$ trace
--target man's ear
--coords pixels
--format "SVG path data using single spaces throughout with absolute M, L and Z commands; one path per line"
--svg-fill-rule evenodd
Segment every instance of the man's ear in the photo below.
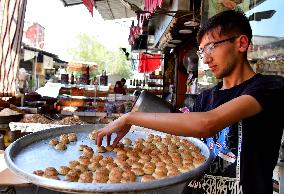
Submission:
M 244 52 L 248 50 L 249 45 L 249 41 L 247 36 L 245 35 L 241 35 L 239 39 L 239 50 L 240 52 Z

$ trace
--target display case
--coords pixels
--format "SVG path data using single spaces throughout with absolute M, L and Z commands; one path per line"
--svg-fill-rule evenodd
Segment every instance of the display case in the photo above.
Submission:
M 163 93 L 163 78 L 162 71 L 159 71 L 159 73 L 157 76 L 154 71 L 153 73 L 149 74 L 149 77 L 147 81 L 148 91 L 149 92 L 153 94 L 161 96 Z
M 40 90 L 43 91 L 43 95 L 47 91 L 57 97 L 55 105 L 57 112 L 58 112 L 65 116 L 70 116 L 72 115 L 86 117 L 103 117 L 118 113 L 117 117 L 124 113 L 130 111 L 133 103 L 135 100 L 134 96 L 118 94 L 111 94 L 111 88 L 108 84 L 107 86 L 101 85 L 75 84 L 65 84 L 55 83 L 51 84 L 48 84 Z M 109 111 L 107 105 L 112 103 L 116 109 Z M 96 118 L 87 120 L 95 123 Z M 56 90 L 51 91 L 54 87 Z M 121 108 L 122 106 L 123 103 L 123 109 Z

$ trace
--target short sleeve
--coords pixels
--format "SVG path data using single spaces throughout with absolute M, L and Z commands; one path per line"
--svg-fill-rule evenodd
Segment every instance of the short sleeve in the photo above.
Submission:
M 192 110 L 189 111 L 194 112 L 204 112 L 204 105 L 210 104 L 209 103 L 208 99 L 211 99 L 210 95 L 211 95 L 213 88 L 211 89 L 205 90 L 198 95 L 196 99 L 193 107 Z
M 192 108 L 193 109 L 189 111 L 194 112 L 200 112 L 201 110 L 201 104 L 202 94 L 203 93 L 199 94 L 195 100 L 194 104 Z
M 273 76 L 263 75 L 253 82 L 243 91 L 242 95 L 249 95 L 253 97 L 259 102 L 263 109 L 270 112 L 271 111 L 283 110 L 284 108 L 284 78 L 279 76 Z

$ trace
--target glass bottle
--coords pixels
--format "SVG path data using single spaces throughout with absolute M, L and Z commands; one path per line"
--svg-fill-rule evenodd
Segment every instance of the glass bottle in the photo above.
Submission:
M 71 84 L 74 84 L 74 75 L 72 71 L 71 76 Z

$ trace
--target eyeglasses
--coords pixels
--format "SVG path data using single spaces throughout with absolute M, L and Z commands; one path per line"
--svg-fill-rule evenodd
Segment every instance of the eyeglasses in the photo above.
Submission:
M 235 36 L 233 37 L 219 41 L 210 43 L 204 46 L 204 48 L 199 48 L 199 51 L 198 49 L 197 54 L 201 60 L 204 56 L 204 53 L 209 54 L 211 54 L 216 46 L 216 45 L 229 41 L 231 41 L 239 37 L 240 36 Z

